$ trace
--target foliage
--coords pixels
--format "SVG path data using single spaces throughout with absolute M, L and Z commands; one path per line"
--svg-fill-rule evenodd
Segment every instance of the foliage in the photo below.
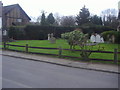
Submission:
M 49 26 L 33 25 L 28 25 L 24 27 L 21 27 L 15 26 L 9 29 L 8 35 L 9 34 L 10 34 L 9 37 L 14 37 L 14 39 L 18 39 L 22 40 L 26 39 L 33 40 L 43 40 L 47 39 L 47 37 L 49 33 L 53 33 L 55 38 L 60 38 L 62 33 L 69 32 L 70 32 L 76 29 L 77 28 L 83 29 L 82 30 L 84 34 L 89 34 L 89 35 L 94 32 L 99 33 L 103 33 L 101 32 L 113 30 L 112 28 L 104 26 L 91 24 L 85 24 L 79 27 L 72 27 L 56 26 Z M 16 33 L 17 31 L 17 35 Z M 21 34 L 23 35 L 20 35 Z
M 115 39 L 115 43 L 120 43 L 120 31 L 105 31 L 107 32 L 103 32 L 102 35 L 105 40 L 105 41 L 109 41 L 114 34 Z
M 102 25 L 102 21 L 101 17 L 99 17 L 96 15 L 92 16 L 91 15 L 90 21 L 92 24 L 101 25 Z
M 11 38 L 18 40 L 24 39 L 22 40 L 26 39 L 25 35 L 24 28 L 23 26 L 16 26 L 18 27 L 11 26 L 9 29 L 8 33 L 8 37 Z
M 39 23 L 43 26 L 47 25 L 45 14 L 43 11 L 41 18 L 41 22 Z
M 87 46 L 87 42 L 88 40 L 87 36 L 89 36 L 87 34 L 83 34 L 82 32 L 78 30 L 74 30 L 74 31 L 67 33 L 61 34 L 61 36 L 62 38 L 67 40 L 68 44 L 70 45 L 70 49 L 74 49 L 75 45 L 79 45 L 80 47 L 80 51 L 81 49 L 80 55 L 84 60 L 88 60 L 91 53 L 92 52 L 86 52 L 86 50 L 91 50 L 92 48 L 92 46 Z
M 83 34 L 84 33 L 92 34 L 93 32 L 101 34 L 99 33 L 101 33 L 105 31 L 115 30 L 112 28 L 107 26 L 97 25 L 90 23 L 85 23 L 87 24 L 83 24 L 83 25 L 79 27 L 83 30 Z
M 74 45 L 77 45 L 80 40 L 80 42 L 84 41 L 85 37 L 85 35 L 81 32 L 77 30 L 74 30 L 74 31 L 62 34 L 61 35 L 62 38 L 67 40 L 68 44 L 70 45 L 70 49 L 72 49 L 76 46 Z
M 61 19 L 61 26 L 75 26 L 75 18 L 72 16 L 63 16 Z
M 77 15 L 76 20 L 77 24 L 80 26 L 81 25 L 89 22 L 90 13 L 88 9 L 84 6 L 79 13 L 79 15 Z
M 47 20 L 46 20 L 49 25 L 53 25 L 55 22 L 55 18 L 54 18 L 52 13 L 50 13 L 47 18 Z
M 62 33 L 69 32 L 74 30 L 74 27 L 62 27 L 48 26 L 47 26 L 33 25 L 29 25 L 25 27 L 25 31 L 26 35 L 28 38 L 28 39 L 33 40 L 43 40 L 47 39 L 49 33 L 53 33 L 55 38 L 60 38 Z
M 118 20 L 117 14 L 117 10 L 115 9 L 107 9 L 103 11 L 102 10 L 103 23 L 104 26 L 109 26 L 116 29 L 119 23 Z

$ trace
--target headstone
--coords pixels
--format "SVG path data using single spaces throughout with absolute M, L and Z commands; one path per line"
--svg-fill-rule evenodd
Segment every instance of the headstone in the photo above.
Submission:
M 102 36 L 101 39 L 101 43 L 104 43 L 104 40 Z
M 56 39 L 53 37 L 50 38 L 50 43 L 54 43 L 52 44 L 56 43 Z
M 97 34 L 92 34 L 90 38 L 90 41 L 93 43 L 104 43 L 104 41 L 103 36 L 102 38 L 99 34 L 95 33 Z
M 94 43 L 96 42 L 96 38 L 95 34 L 92 34 L 90 38 L 90 41 Z
M 112 34 L 111 39 L 112 43 L 115 43 L 115 36 L 113 35 Z
M 101 38 L 99 34 L 97 34 L 96 37 L 96 42 L 99 43 L 101 42 Z
M 49 41 L 51 37 L 49 33 L 48 35 L 48 39 Z
M 4 30 L 3 33 L 4 36 L 8 35 L 7 34 L 7 30 Z
M 53 37 L 53 33 L 49 34 L 48 35 L 48 39 L 50 42 L 51 43 L 56 43 L 56 39 L 57 38 Z

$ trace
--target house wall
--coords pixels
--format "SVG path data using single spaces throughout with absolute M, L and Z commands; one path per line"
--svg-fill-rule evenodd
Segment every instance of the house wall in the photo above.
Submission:
M 2 28 L 2 2 L 0 0 L 0 31 Z
M 13 8 L 9 13 L 6 14 L 8 15 L 5 15 L 6 19 L 6 26 L 9 27 L 13 25 L 17 25 L 15 26 L 20 25 L 24 25 L 29 23 L 29 19 L 28 18 L 19 7 L 15 7 L 17 8 Z

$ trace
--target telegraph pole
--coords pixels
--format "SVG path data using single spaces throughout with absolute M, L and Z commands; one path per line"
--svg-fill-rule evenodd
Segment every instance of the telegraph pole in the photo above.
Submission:
M 118 20 L 119 24 L 117 28 L 117 31 L 120 31 L 120 0 L 118 3 Z
M 3 5 L 1 1 L 0 2 L 0 30 L 2 30 L 2 9 Z
M 1 0 L 0 3 L 0 43 L 2 40 L 2 13 L 3 15 L 2 11 L 3 12 L 2 8 L 3 10 L 3 5 Z

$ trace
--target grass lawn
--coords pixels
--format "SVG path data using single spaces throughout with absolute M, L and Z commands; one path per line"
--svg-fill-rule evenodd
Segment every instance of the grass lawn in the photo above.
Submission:
M 59 40 L 56 41 L 56 44 L 52 44 L 47 40 L 20 40 L 15 42 L 11 42 L 8 44 L 20 45 L 24 45 L 28 44 L 29 46 L 40 47 L 58 48 L 60 46 L 64 49 L 69 49 L 69 47 L 68 43 L 64 40 L 59 39 Z M 118 44 L 109 44 L 101 43 L 103 44 L 99 44 L 95 46 L 93 46 L 93 50 L 97 50 L 99 46 L 102 47 L 104 47 L 104 50 L 101 51 L 114 51 L 114 48 L 118 48 Z M 113 54 L 101 53 L 92 53 L 90 56 L 90 58 L 106 59 L 112 59 L 112 61 L 114 57 Z M 42 49 L 29 49 L 29 51 L 34 52 L 46 53 L 53 54 L 58 54 L 58 50 L 54 50 Z M 80 52 L 76 51 L 68 51 L 64 50 L 63 52 L 62 50 L 62 55 L 72 56 L 79 57 L 80 57 Z M 21 47 L 17 47 L 9 46 L 10 49 L 23 50 L 24 52 L 25 48 Z M 75 49 L 80 49 L 80 47 L 78 46 L 76 46 Z

